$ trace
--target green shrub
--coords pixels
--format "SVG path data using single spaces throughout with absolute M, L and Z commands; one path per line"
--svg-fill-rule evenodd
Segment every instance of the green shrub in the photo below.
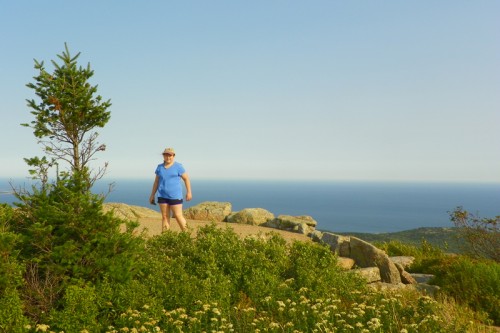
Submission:
M 393 241 L 380 243 L 376 244 L 377 247 L 385 251 L 390 256 L 411 256 L 415 258 L 412 264 L 408 269 L 409 272 L 425 273 L 431 274 L 440 266 L 448 260 L 450 260 L 450 256 L 445 253 L 438 247 L 434 246 L 425 240 L 422 240 L 420 247 L 403 243 L 399 241 Z
M 25 326 L 28 322 L 23 313 L 22 302 L 20 297 L 19 290 L 23 284 L 22 276 L 23 272 L 23 268 L 17 259 L 18 251 L 16 251 L 16 246 L 19 241 L 20 236 L 10 231 L 10 226 L 14 216 L 14 210 L 9 206 L 1 203 L 0 208 L 0 332 L 22 332 Z
M 122 220 L 115 217 L 110 213 L 103 213 L 102 208 L 103 197 L 92 193 L 87 189 L 87 185 L 76 176 L 66 178 L 59 179 L 53 184 L 46 184 L 40 188 L 33 187 L 33 193 L 17 195 L 22 202 L 17 204 L 19 208 L 14 216 L 13 230 L 20 240 L 16 245 L 20 259 L 25 265 L 26 270 L 22 292 L 26 314 L 36 322 L 44 322 L 50 310 L 55 308 L 59 310 L 63 307 L 61 303 L 67 287 L 74 285 L 95 285 L 105 279 L 118 283 L 129 281 L 138 272 L 134 267 L 134 260 L 139 254 L 145 240 L 132 234 L 137 223 Z M 124 232 L 120 228 L 125 224 L 127 228 Z
M 500 233 L 498 226 L 500 223 L 500 215 L 493 218 L 481 218 L 462 209 L 462 207 L 457 207 L 450 215 L 451 220 L 458 229 L 462 240 L 461 245 L 463 251 L 473 257 L 493 260 L 500 263 Z
M 161 299 L 165 308 L 188 307 L 199 301 L 206 303 L 216 302 L 221 308 L 228 309 L 233 304 L 238 303 L 242 298 L 255 299 L 266 296 L 282 283 L 289 262 L 286 242 L 280 237 L 272 237 L 267 240 L 259 238 L 249 238 L 242 240 L 230 229 L 221 229 L 211 225 L 199 229 L 195 239 L 187 233 L 168 232 L 149 240 L 146 247 L 146 253 L 140 260 L 140 276 L 144 284 L 148 286 L 157 299 Z
M 76 283 L 52 281 L 49 270 L 45 270 L 47 281 L 38 281 L 38 287 L 46 288 L 47 296 L 57 297 L 53 303 L 35 303 L 48 314 L 38 317 L 41 324 L 31 326 L 34 331 L 50 325 L 50 330 L 67 332 L 96 331 L 117 332 L 138 330 L 171 332 L 176 331 L 192 332 L 209 331 L 239 332 L 254 331 L 345 331 L 362 330 L 386 332 L 474 332 L 470 323 L 475 317 L 457 305 L 452 307 L 415 293 L 398 295 L 380 293 L 368 290 L 363 279 L 338 267 L 336 257 L 327 247 L 314 243 L 295 242 L 290 245 L 278 235 L 260 235 L 242 240 L 230 229 L 222 229 L 210 225 L 199 229 L 196 237 L 188 233 L 167 232 L 149 239 L 138 238 L 134 241 L 137 246 L 128 250 L 135 263 L 129 265 L 129 279 L 116 279 L 113 274 L 102 274 L 102 278 L 85 280 L 81 279 Z M 426 253 L 436 261 L 432 268 L 441 267 L 443 272 L 459 270 L 464 271 L 473 270 L 454 266 L 455 257 L 445 255 L 424 243 L 421 248 L 412 248 L 393 243 L 388 250 L 403 255 L 414 253 L 423 263 Z M 17 316 L 22 320 L 10 322 L 10 331 L 21 332 L 27 321 L 19 316 L 22 305 L 19 297 L 4 298 L 19 311 L 9 316 Z M 37 271 L 37 263 L 31 262 L 30 271 Z M 26 272 L 25 277 L 43 275 Z M 498 298 L 498 291 L 487 290 Z M 36 280 L 26 279 L 28 286 Z M 484 302 L 492 302 L 492 298 L 484 298 Z M 493 311 L 493 307 L 479 311 Z M 457 283 L 442 281 L 451 285 Z
M 73 285 L 66 288 L 64 296 L 60 305 L 62 310 L 57 310 L 53 309 L 50 314 L 51 320 L 51 328 L 67 332 L 79 332 L 86 329 L 89 332 L 96 332 L 100 330 L 100 325 L 98 319 L 99 310 L 98 308 L 97 301 L 98 297 L 93 287 L 89 286 L 79 286 Z
M 415 292 L 381 293 L 368 290 L 362 278 L 339 269 L 335 257 L 328 248 L 318 244 L 296 242 L 288 245 L 280 236 L 250 237 L 242 240 L 231 230 L 220 229 L 212 225 L 200 229 L 196 237 L 188 233 L 168 232 L 145 241 L 145 247 L 136 248 L 137 263 L 132 268 L 138 272 L 124 283 L 107 277 L 92 284 L 69 285 L 64 292 L 64 297 L 55 305 L 44 322 L 55 332 L 105 331 L 112 333 L 128 331 L 173 332 L 198 332 L 205 331 L 230 332 L 267 331 L 271 332 L 354 331 L 394 332 L 474 332 L 469 323 L 471 315 L 457 307 L 447 307 L 428 297 L 423 297 Z M 33 329 L 46 327 L 40 324 Z
M 23 332 L 25 331 L 25 327 L 28 323 L 27 319 L 23 313 L 23 306 L 19 294 L 17 290 L 13 288 L 7 288 L 2 291 L 0 298 L 0 332 L 5 333 L 11 333 Z
M 413 245 L 409 245 L 400 241 L 392 240 L 388 242 L 374 242 L 374 245 L 378 248 L 383 250 L 390 256 L 411 256 L 416 257 L 420 256 L 422 251 L 418 247 Z
M 14 213 L 12 207 L 1 203 L 0 208 L 0 296 L 3 290 L 10 288 L 16 288 L 22 285 L 22 274 L 23 270 L 21 265 L 17 259 L 19 252 L 16 248 L 20 240 L 20 236 L 17 234 L 11 231 L 10 225 L 13 221 Z
M 221 239 L 217 239 L 217 234 L 208 234 L 204 235 L 201 229 L 197 239 L 191 238 L 190 234 L 184 233 L 167 232 L 148 241 L 144 255 L 140 258 L 138 264 L 140 268 L 139 277 L 144 285 L 149 288 L 149 294 L 162 302 L 164 308 L 188 307 L 198 300 L 219 302 L 223 304 L 230 304 L 231 284 L 228 277 L 224 272 L 224 266 L 225 261 L 219 261 L 217 257 L 227 249 L 227 243 Z M 222 234 L 222 231 L 216 231 Z
M 321 297 L 332 294 L 345 300 L 350 299 L 353 291 L 363 291 L 366 287 L 366 280 L 355 274 L 341 270 L 337 263 L 337 257 L 332 253 L 328 247 L 314 243 L 310 243 L 294 242 L 289 253 L 290 263 L 290 268 L 287 276 L 295 280 L 295 289 L 307 288 L 313 292 L 310 297 Z
M 65 281 L 96 281 L 106 275 L 118 281 L 123 281 L 129 278 L 131 273 L 132 257 L 128 250 L 137 245 L 138 238 L 131 237 L 131 232 L 120 232 L 120 226 L 126 222 L 114 217 L 111 213 L 103 214 L 102 209 L 103 198 L 86 190 L 82 190 L 78 178 L 60 179 L 54 184 L 41 189 L 34 188 L 34 193 L 27 197 L 23 197 L 23 203 L 19 205 L 20 213 L 16 224 L 17 232 L 23 236 L 23 241 L 20 255 L 30 261 L 38 263 L 41 270 L 50 269 L 55 274 L 63 276 Z
M 496 325 L 499 325 L 500 311 L 500 265 L 494 261 L 480 260 L 475 260 L 463 255 L 449 255 L 442 252 L 439 248 L 435 247 L 424 241 L 420 247 L 416 247 L 392 240 L 391 242 L 379 244 L 379 247 L 384 250 L 390 255 L 405 255 L 414 256 L 415 260 L 409 269 L 413 272 L 433 274 L 436 276 L 430 283 L 440 286 L 443 294 L 453 297 L 456 301 L 477 311 L 486 313 Z
M 146 253 L 141 260 L 141 279 L 151 289 L 150 294 L 162 300 L 164 308 L 187 308 L 198 301 L 205 303 L 215 302 L 223 309 L 242 303 L 261 305 L 262 300 L 269 296 L 284 298 L 289 297 L 302 288 L 313 290 L 315 295 L 322 295 L 334 292 L 349 297 L 352 288 L 362 288 L 366 285 L 360 277 L 341 271 L 337 264 L 337 259 L 328 248 L 317 244 L 296 242 L 290 246 L 281 237 L 274 235 L 266 237 L 249 237 L 242 241 L 231 229 L 220 229 L 212 225 L 200 228 L 195 239 L 186 233 L 167 232 L 148 241 Z
M 436 276 L 433 282 L 441 287 L 443 292 L 453 297 L 459 302 L 467 305 L 477 311 L 487 313 L 496 326 L 500 325 L 500 264 L 490 260 L 475 260 L 465 256 L 458 256 L 450 259 L 447 263 L 436 268 L 434 273 Z

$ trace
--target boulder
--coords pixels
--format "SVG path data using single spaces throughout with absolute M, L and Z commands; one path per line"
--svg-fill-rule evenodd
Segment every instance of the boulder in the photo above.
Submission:
M 411 273 L 412 277 L 416 280 L 417 283 L 421 283 L 426 284 L 435 276 L 432 274 L 427 274 L 415 273 Z
M 356 264 L 360 267 L 373 267 L 375 266 L 379 268 L 382 282 L 392 283 L 394 284 L 401 283 L 400 273 L 394 263 L 389 258 L 385 252 L 377 248 L 371 244 L 355 237 L 350 237 L 350 257 L 355 260 Z
M 401 281 L 404 284 L 417 284 L 417 281 L 412 277 L 410 273 L 406 272 L 404 266 L 399 263 L 395 263 L 395 265 L 399 272 L 400 273 Z
M 323 232 L 321 239 L 321 241 L 329 246 L 332 252 L 334 252 L 343 257 L 350 257 L 350 237 L 348 236 L 337 235 L 329 232 Z
M 439 291 L 441 289 L 439 286 L 426 284 L 424 283 L 418 283 L 416 286 L 417 290 L 418 290 L 430 296 L 436 296 L 436 295 Z
M 352 269 L 354 267 L 355 263 L 355 262 L 353 259 L 344 257 L 338 257 L 337 260 L 338 265 L 343 269 L 348 270 Z
M 389 283 L 381 282 L 378 282 L 380 281 L 369 284 L 368 285 L 368 286 L 375 290 L 380 291 L 393 291 L 391 292 L 402 290 L 415 290 L 417 286 L 413 285 L 406 285 L 402 283 L 393 284 Z
M 274 219 L 274 214 L 264 209 L 260 208 L 246 208 L 242 210 L 233 214 L 230 214 L 227 218 L 227 222 L 254 225 L 261 225 L 269 221 Z
M 402 271 L 400 275 L 402 283 L 405 284 L 411 284 L 415 285 L 418 284 L 416 280 L 413 278 L 411 274 L 405 271 Z
M 312 217 L 308 216 L 296 216 L 284 215 L 280 215 L 272 220 L 265 223 L 264 226 L 303 234 L 308 235 L 313 232 L 317 224 L 317 223 Z
M 323 232 L 317 230 L 313 230 L 309 235 L 311 239 L 315 242 L 321 242 L 321 240 L 323 236 Z
M 140 218 L 161 218 L 161 214 L 154 210 L 147 208 L 139 206 L 129 205 L 121 203 L 103 203 L 103 212 L 107 212 L 111 211 L 115 217 L 128 220 L 136 220 Z
M 317 224 L 317 221 L 312 218 L 311 216 L 305 215 L 301 215 L 299 216 L 295 216 L 295 218 L 305 222 L 308 226 L 312 228 L 316 228 Z
M 381 279 L 380 270 L 376 267 L 368 267 L 364 268 L 360 268 L 354 269 L 352 271 L 357 274 L 361 275 L 362 277 L 366 279 L 367 283 L 372 283 L 381 281 Z
M 414 261 L 415 259 L 415 257 L 411 256 L 393 256 L 389 258 L 396 264 L 396 263 L 402 265 L 404 269 L 405 269 L 409 268 Z
M 231 203 L 227 202 L 211 202 L 207 201 L 186 209 L 183 212 L 186 219 L 198 220 L 220 222 L 224 221 L 229 214 L 231 214 L 232 207 Z

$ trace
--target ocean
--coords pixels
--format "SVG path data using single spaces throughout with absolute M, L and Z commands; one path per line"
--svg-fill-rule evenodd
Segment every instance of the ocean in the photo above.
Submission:
M 354 232 L 375 233 L 394 232 L 424 227 L 453 227 L 449 213 L 459 206 L 481 217 L 494 217 L 500 214 L 500 183 L 455 183 L 423 182 L 376 182 L 348 181 L 272 181 L 238 180 L 192 180 L 193 200 L 184 204 L 184 208 L 190 207 L 204 201 L 214 201 L 231 202 L 234 212 L 246 208 L 263 208 L 276 215 L 310 215 L 318 222 L 317 229 L 335 232 Z M 148 202 L 154 178 L 146 180 L 117 179 L 112 192 L 107 195 L 105 202 L 120 202 L 159 210 L 158 206 L 152 206 Z M 0 179 L 0 203 L 11 203 L 16 199 L 8 193 L 10 186 L 6 179 Z M 95 193 L 106 193 L 111 180 L 100 180 L 94 187 Z M 21 185 L 27 181 L 16 180 L 14 184 Z

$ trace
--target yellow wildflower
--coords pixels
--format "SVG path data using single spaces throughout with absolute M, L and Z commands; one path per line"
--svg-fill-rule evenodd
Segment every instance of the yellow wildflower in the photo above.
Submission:
M 50 327 L 49 325 L 41 324 L 37 324 L 36 327 L 36 332 L 46 332 Z

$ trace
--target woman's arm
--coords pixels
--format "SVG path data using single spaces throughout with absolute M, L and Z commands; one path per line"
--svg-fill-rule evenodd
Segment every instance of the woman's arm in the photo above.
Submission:
M 189 201 L 193 198 L 192 197 L 191 186 L 189 177 L 187 173 L 183 173 L 181 177 L 183 180 L 185 184 L 186 190 L 186 200 Z
M 149 201 L 150 201 L 151 204 L 155 204 L 155 195 L 157 191 L 159 182 L 159 177 L 160 176 L 156 175 L 152 190 Z

